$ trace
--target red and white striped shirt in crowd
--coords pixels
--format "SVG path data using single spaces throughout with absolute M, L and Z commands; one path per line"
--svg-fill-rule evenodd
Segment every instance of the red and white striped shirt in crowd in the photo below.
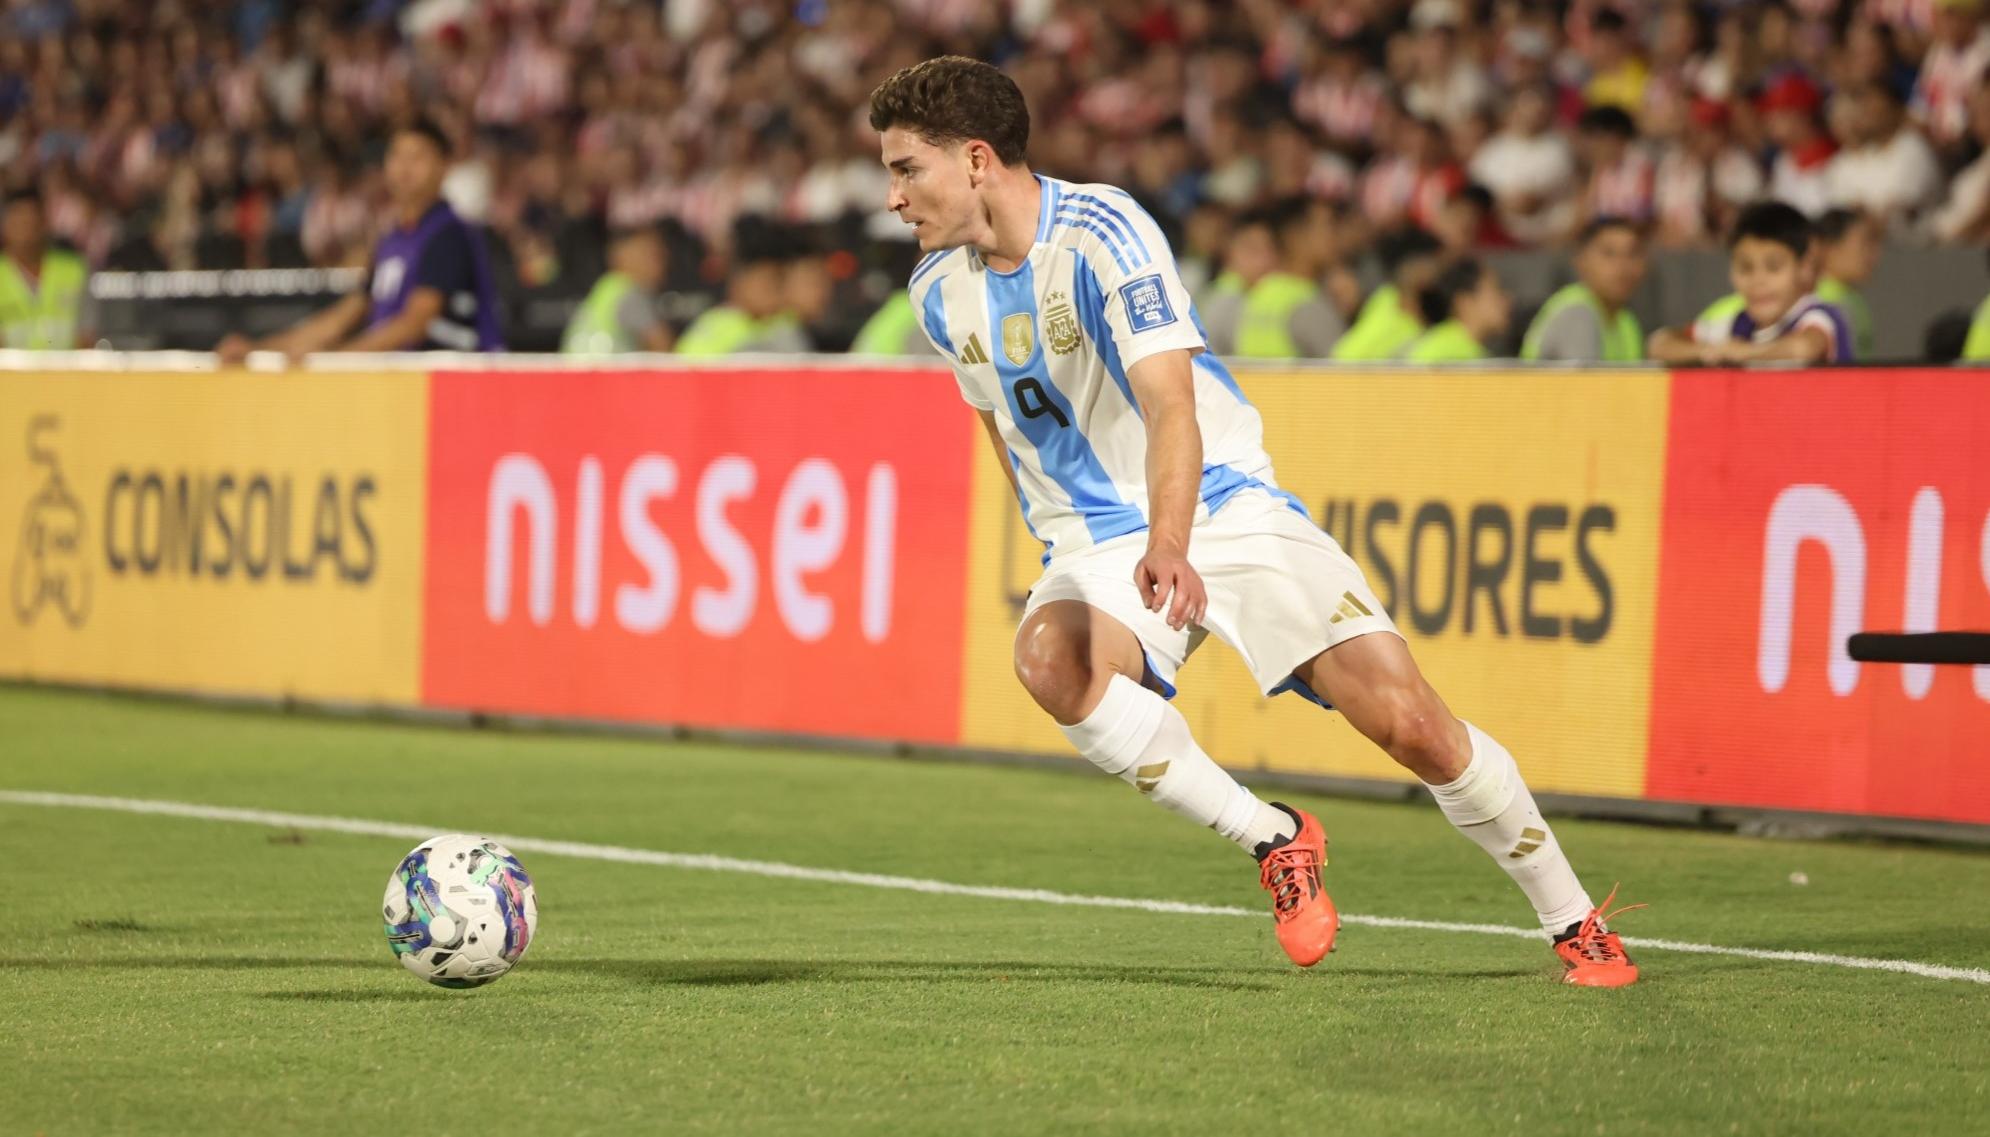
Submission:
M 1426 168 L 1403 156 L 1392 156 L 1377 160 L 1363 176 L 1360 195 L 1361 209 L 1372 222 L 1385 225 L 1404 219 L 1427 229 L 1435 225 L 1446 203 L 1464 185 L 1464 176 L 1456 166 L 1450 164 Z
M 1328 78 L 1309 79 L 1299 86 L 1292 99 L 1293 111 L 1298 117 L 1320 129 L 1331 139 L 1338 141 L 1366 141 L 1372 132 L 1380 108 L 1387 95 L 1386 85 L 1374 75 L 1365 74 L 1350 83 Z
M 1990 27 L 1982 27 L 1972 43 L 1960 50 L 1943 41 L 1929 47 L 1922 63 L 1915 92 L 1914 107 L 1924 123 L 1931 140 L 1941 147 L 1962 139 L 1969 130 L 1967 102 L 1976 86 L 1985 81 L 1986 69 L 1990 69 Z
M 519 37 L 509 43 L 491 67 L 473 106 L 479 122 L 512 124 L 539 119 L 564 107 L 568 96 L 569 67 L 565 54 L 534 34 Z
M 1633 147 L 1615 164 L 1596 170 L 1592 175 L 1586 201 L 1592 216 L 1606 216 L 1645 220 L 1652 216 L 1655 190 L 1656 174 L 1654 163 L 1641 149 Z
M 1737 148 L 1728 147 L 1710 165 L 1677 143 L 1657 163 L 1654 188 L 1654 212 L 1663 229 L 1672 236 L 1685 239 L 1717 237 L 1710 224 L 1717 206 L 1740 206 L 1761 196 L 1766 181 L 1754 160 Z

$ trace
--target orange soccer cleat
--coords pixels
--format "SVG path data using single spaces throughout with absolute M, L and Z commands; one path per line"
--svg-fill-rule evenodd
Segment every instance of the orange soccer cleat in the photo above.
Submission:
M 1554 939 L 1554 949 L 1566 967 L 1563 981 L 1575 985 L 1612 988 L 1627 986 L 1637 981 L 1640 972 L 1626 952 L 1619 936 L 1605 927 L 1608 918 L 1646 906 L 1639 904 L 1606 912 L 1618 891 L 1614 885 L 1606 900 L 1584 919 Z
M 1276 935 L 1283 950 L 1300 967 L 1311 967 L 1332 950 L 1339 925 L 1338 913 L 1322 885 L 1321 871 L 1327 861 L 1325 833 L 1316 818 L 1306 812 L 1278 803 L 1270 803 L 1293 817 L 1299 826 L 1294 836 L 1258 848 L 1262 887 L 1272 893 Z

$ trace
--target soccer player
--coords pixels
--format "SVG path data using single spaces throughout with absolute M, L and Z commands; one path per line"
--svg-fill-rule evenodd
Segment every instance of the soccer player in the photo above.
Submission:
M 1256 798 L 1197 745 L 1183 716 L 1169 704 L 1178 667 L 1211 632 L 1239 651 L 1265 695 L 1292 691 L 1341 713 L 1430 787 L 1446 817 L 1505 868 L 1533 905 L 1573 984 L 1622 987 L 1638 972 L 1584 890 L 1507 750 L 1482 730 L 1456 718 L 1425 680 L 1357 566 L 1275 481 L 1258 413 L 1207 345 L 1161 229 L 1120 189 L 1037 176 L 1025 162 L 1029 115 L 1017 84 L 989 64 L 948 55 L 900 71 L 873 91 L 869 113 L 890 175 L 888 201 L 927 252 L 910 277 L 911 299 L 1010 476 L 1028 524 L 1048 549 L 1013 646 L 1017 678 L 1084 757 L 1165 807 L 1217 832 L 1257 858 L 1282 948 L 1300 967 L 1316 964 L 1332 947 L 1340 921 L 1321 881 L 1327 837 L 1312 814 Z
M 293 358 L 319 351 L 374 352 L 441 350 L 471 352 L 503 351 L 496 285 L 480 231 L 460 218 L 442 197 L 441 186 L 450 166 L 447 136 L 431 121 L 417 120 L 393 134 L 385 159 L 384 174 L 393 209 L 394 226 L 377 243 L 365 287 L 284 331 L 255 343 L 238 334 L 227 336 L 216 349 L 225 362 L 240 362 L 251 349 L 282 351 Z
M 1739 304 L 1718 304 L 1691 326 L 1658 329 L 1651 337 L 1649 349 L 1652 359 L 1666 364 L 1736 364 L 1761 361 L 1783 361 L 1814 364 L 1848 362 L 1854 357 L 1851 326 L 1840 310 L 1817 299 L 1810 289 L 1817 276 L 1812 250 L 1812 224 L 1798 209 L 1778 201 L 1756 202 L 1742 211 L 1729 238 L 1731 278 Z

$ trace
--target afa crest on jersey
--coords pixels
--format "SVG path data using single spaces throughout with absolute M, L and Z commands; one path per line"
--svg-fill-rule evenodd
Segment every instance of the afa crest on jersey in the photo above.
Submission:
M 1026 364 L 1035 352 L 1035 339 L 1034 326 L 1030 314 L 1019 312 L 1007 316 L 1002 320 L 1001 331 L 1004 353 L 1011 362 L 1019 366 Z
M 1080 327 L 1073 307 L 1067 295 L 1061 292 L 1054 291 L 1045 296 L 1044 329 L 1047 344 L 1052 352 L 1059 355 L 1067 355 L 1076 349 L 1081 341 Z

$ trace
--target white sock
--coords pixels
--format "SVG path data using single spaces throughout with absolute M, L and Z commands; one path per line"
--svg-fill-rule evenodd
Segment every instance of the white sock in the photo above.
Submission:
M 1493 857 L 1510 875 L 1534 905 L 1543 927 L 1555 935 L 1587 916 L 1593 906 L 1546 821 L 1541 816 L 1511 754 L 1501 744 L 1470 723 L 1466 724 L 1473 755 L 1463 775 L 1449 784 L 1428 786 L 1442 811 L 1456 827 Z
M 1158 804 L 1214 830 L 1252 853 L 1262 844 L 1292 835 L 1296 829 L 1290 814 L 1260 801 L 1212 760 L 1194 741 L 1184 717 L 1163 698 L 1126 676 L 1114 674 L 1099 705 L 1081 723 L 1059 727 L 1079 752 L 1102 770 L 1132 784 Z

